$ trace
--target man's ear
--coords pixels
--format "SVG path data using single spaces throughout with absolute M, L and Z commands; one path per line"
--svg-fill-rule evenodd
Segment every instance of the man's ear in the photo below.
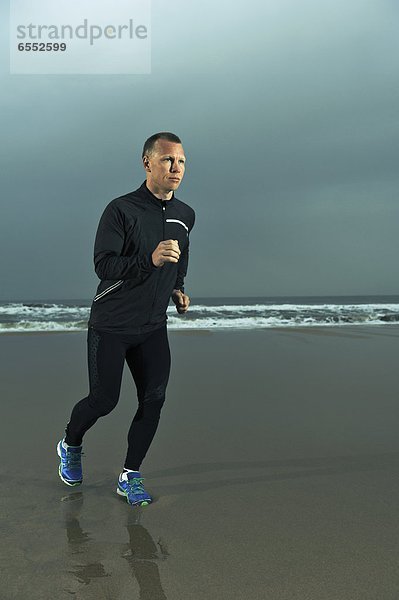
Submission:
M 143 158 L 143 165 L 145 169 L 146 170 L 150 172 L 151 171 L 150 167 L 150 163 L 149 159 L 147 155 L 146 154 Z

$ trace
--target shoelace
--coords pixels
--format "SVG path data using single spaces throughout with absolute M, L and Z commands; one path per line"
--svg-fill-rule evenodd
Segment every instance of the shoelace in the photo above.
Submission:
M 145 493 L 145 491 L 142 483 L 144 480 L 144 478 L 131 478 L 127 480 L 127 482 L 131 491 L 135 494 L 140 493 Z
M 65 459 L 66 461 L 66 465 L 68 468 L 79 467 L 80 467 L 81 461 L 81 455 L 83 455 L 83 452 L 78 453 L 72 452 L 68 452 L 67 450 Z

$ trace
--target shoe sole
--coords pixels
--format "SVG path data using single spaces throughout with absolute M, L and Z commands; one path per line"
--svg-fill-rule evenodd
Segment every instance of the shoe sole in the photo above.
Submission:
M 61 472 L 62 466 L 60 463 L 58 471 L 59 475 L 59 476 L 61 479 L 66 485 L 74 487 L 82 484 L 82 480 L 73 482 L 67 480 L 63 477 Z M 61 452 L 59 447 L 60 445 L 60 441 L 57 445 L 57 453 L 60 458 L 61 458 Z
M 128 500 L 128 497 L 126 493 L 118 487 L 116 489 L 117 494 L 124 497 L 126 499 L 127 503 L 133 506 L 145 506 L 150 504 L 152 502 L 150 501 L 139 501 L 132 503 L 131 504 Z

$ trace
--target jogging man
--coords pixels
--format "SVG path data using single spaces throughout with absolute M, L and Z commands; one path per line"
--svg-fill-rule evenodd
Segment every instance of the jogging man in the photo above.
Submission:
M 143 147 L 142 158 L 147 178 L 138 189 L 114 199 L 106 206 L 100 220 L 95 239 L 94 252 L 95 272 L 101 280 L 92 302 L 87 335 L 89 394 L 75 405 L 65 431 L 65 437 L 57 444 L 57 452 L 60 458 L 59 474 L 63 482 L 72 487 L 81 484 L 83 478 L 81 460 L 83 435 L 100 417 L 106 415 L 114 409 L 119 399 L 123 368 L 126 359 L 137 389 L 138 407 L 128 433 L 128 448 L 123 470 L 118 477 L 117 493 L 126 497 L 128 504 L 141 505 L 150 503 L 153 499 L 144 488 L 140 467 L 157 429 L 170 371 L 170 352 L 167 334 L 167 307 L 171 298 L 179 314 L 186 313 L 190 303 L 189 296 L 184 291 L 184 278 L 187 272 L 189 251 L 189 234 L 195 222 L 195 211 L 173 195 L 185 174 L 185 157 L 181 141 L 174 133 L 160 132 L 147 139 Z

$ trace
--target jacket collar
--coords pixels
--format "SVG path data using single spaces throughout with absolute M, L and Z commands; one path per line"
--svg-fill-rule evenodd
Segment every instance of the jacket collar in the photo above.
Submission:
M 139 189 L 142 192 L 143 196 L 150 200 L 153 204 L 155 203 L 158 207 L 162 202 L 162 200 L 156 197 L 149 189 L 146 184 L 146 179 L 142 184 Z M 168 203 L 169 206 L 169 203 L 173 203 L 174 197 L 174 190 L 172 193 L 172 198 L 164 201 Z

